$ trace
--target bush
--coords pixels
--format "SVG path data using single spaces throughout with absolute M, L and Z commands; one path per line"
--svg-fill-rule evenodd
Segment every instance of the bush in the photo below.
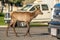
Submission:
M 0 25 L 5 25 L 4 18 L 4 13 L 0 13 Z
M 5 25 L 4 17 L 0 17 L 0 25 Z
M 4 13 L 0 13 L 0 17 L 3 17 L 4 15 Z

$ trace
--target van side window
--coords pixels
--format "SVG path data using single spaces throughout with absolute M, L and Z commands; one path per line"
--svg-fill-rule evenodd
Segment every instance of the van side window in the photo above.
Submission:
M 55 9 L 54 12 L 55 15 L 59 15 L 60 11 L 60 9 Z
M 35 9 L 35 7 L 39 7 L 40 9 L 40 5 L 36 5 L 30 9 L 30 11 L 34 11 Z
M 33 6 L 30 10 L 30 11 L 34 11 L 35 9 Z
M 48 10 L 48 5 L 44 4 L 40 5 L 42 6 L 42 10 Z

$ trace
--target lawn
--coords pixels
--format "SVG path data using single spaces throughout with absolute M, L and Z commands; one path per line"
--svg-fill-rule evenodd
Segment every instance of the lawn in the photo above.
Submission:
M 30 26 L 48 26 L 48 23 L 30 23 Z
M 0 16 L 0 25 L 5 25 L 4 21 L 4 17 L 2 16 Z

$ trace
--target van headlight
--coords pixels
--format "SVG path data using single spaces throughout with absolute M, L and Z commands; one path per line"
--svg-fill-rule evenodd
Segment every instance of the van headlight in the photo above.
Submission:
M 60 13 L 59 14 L 60 16 Z
M 55 15 L 56 15 L 56 13 L 52 14 Z

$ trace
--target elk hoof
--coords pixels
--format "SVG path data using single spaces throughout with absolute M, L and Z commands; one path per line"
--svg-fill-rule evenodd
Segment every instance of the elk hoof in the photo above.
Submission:
M 27 34 L 23 36 L 27 36 L 31 37 L 31 35 L 30 34 Z
M 8 37 L 8 33 L 6 36 Z
M 16 37 L 19 37 L 17 34 Z
M 7 37 L 9 37 L 8 34 Z
M 28 33 L 27 36 L 31 37 L 30 33 L 29 35 Z

